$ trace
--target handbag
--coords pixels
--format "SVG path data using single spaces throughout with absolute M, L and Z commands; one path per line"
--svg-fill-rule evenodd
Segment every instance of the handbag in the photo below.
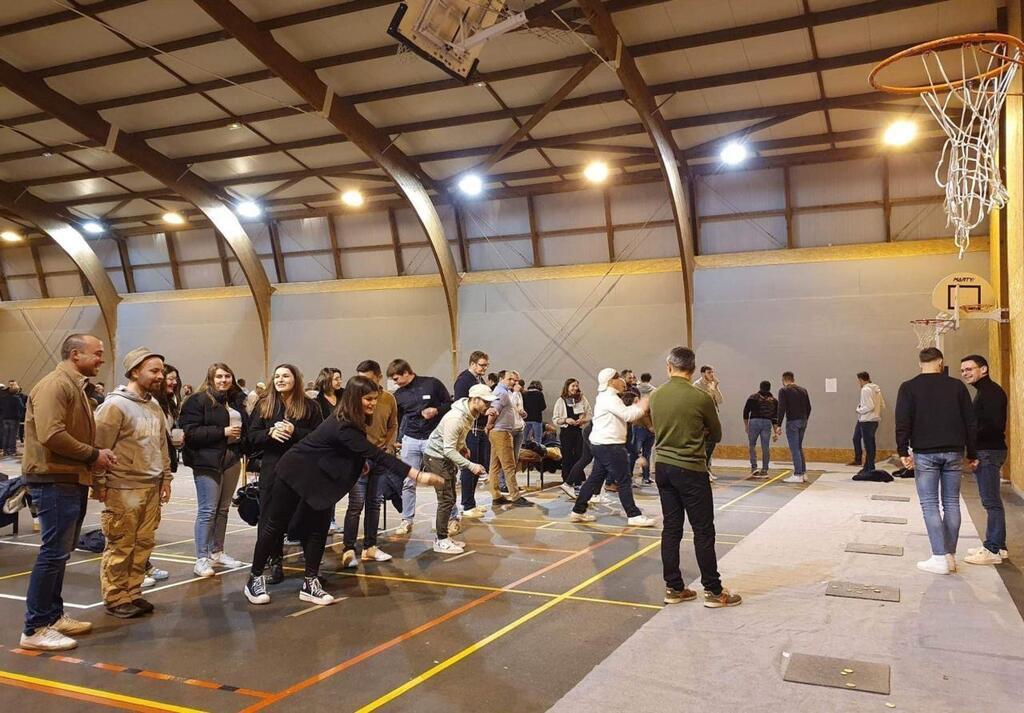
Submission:
M 245 483 L 237 490 L 232 502 L 237 507 L 239 515 L 243 521 L 250 525 L 254 526 L 258 524 L 260 513 L 260 497 L 258 484 L 258 480 L 254 480 Z

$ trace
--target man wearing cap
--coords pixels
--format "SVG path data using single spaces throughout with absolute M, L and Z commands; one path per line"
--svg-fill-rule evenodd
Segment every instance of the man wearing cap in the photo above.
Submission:
M 424 448 L 423 469 L 441 475 L 444 479 L 444 484 L 437 487 L 436 538 L 433 548 L 435 552 L 446 554 L 461 554 L 464 550 L 464 544 L 451 539 L 448 532 L 449 522 L 456 501 L 455 482 L 460 468 L 466 469 L 476 476 L 482 475 L 487 469 L 482 465 L 469 461 L 464 454 L 468 454 L 466 439 L 477 418 L 484 415 L 497 398 L 487 385 L 477 384 L 470 387 L 467 397 L 456 400 L 429 437 Z
M 93 471 L 105 471 L 117 460 L 111 450 L 94 447 L 95 425 L 92 409 L 84 392 L 90 377 L 95 377 L 104 361 L 104 344 L 94 336 L 78 333 L 67 336 L 61 347 L 61 362 L 32 388 L 28 401 L 25 425 L 25 450 L 22 461 L 22 472 L 33 502 L 37 509 L 41 528 L 41 542 L 28 584 L 25 625 L 19 646 L 24 649 L 51 651 L 72 649 L 78 645 L 72 637 L 91 631 L 91 623 L 74 620 L 65 614 L 61 594 L 66 563 L 75 547 L 86 511 L 88 491 Z
M 104 603 L 109 614 L 121 618 L 130 618 L 152 612 L 154 607 L 140 595 L 149 557 L 155 545 L 155 533 L 160 521 L 160 507 L 170 499 L 172 479 L 163 410 L 154 397 L 162 392 L 164 381 L 164 358 L 143 346 L 128 353 L 122 362 L 128 384 L 113 391 L 95 411 L 97 447 L 112 449 L 118 462 L 94 478 L 94 497 L 104 504 L 100 522 L 107 543 L 101 562 L 100 581 Z
M 605 368 L 600 371 L 598 377 L 598 395 L 594 404 L 594 413 L 589 441 L 594 459 L 594 465 L 590 475 L 584 483 L 570 515 L 570 522 L 593 522 L 596 518 L 585 511 L 593 494 L 600 491 L 601 485 L 606 481 L 617 484 L 619 498 L 627 517 L 627 524 L 632 527 L 652 527 L 656 520 L 644 515 L 637 506 L 633 497 L 626 442 L 627 424 L 643 417 L 648 412 L 648 397 L 643 397 L 632 406 L 626 406 L 619 395 L 627 389 L 627 383 L 615 369 Z

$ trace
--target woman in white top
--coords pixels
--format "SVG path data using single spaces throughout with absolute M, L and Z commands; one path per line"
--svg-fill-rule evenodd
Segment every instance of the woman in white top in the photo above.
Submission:
M 561 464 L 563 483 L 562 489 L 574 499 L 578 495 L 574 489 L 579 487 L 583 481 L 581 469 L 577 479 L 573 478 L 574 467 L 583 455 L 584 451 L 589 451 L 584 441 L 584 433 L 592 418 L 592 409 L 590 403 L 582 393 L 578 379 L 570 378 L 564 383 L 560 398 L 554 403 L 552 421 L 560 430 L 560 442 L 562 454 Z
M 518 463 L 519 454 L 525 437 L 525 419 L 526 413 L 523 400 L 523 392 L 525 385 L 518 372 L 514 372 L 516 381 L 514 383 L 510 398 L 514 410 L 513 415 L 513 445 L 514 455 Z
M 209 368 L 206 378 L 200 388 L 183 403 L 178 424 L 184 432 L 182 462 L 192 468 L 196 486 L 198 506 L 195 528 L 196 563 L 194 569 L 196 576 L 208 577 L 214 575 L 213 566 L 233 568 L 242 564 L 223 551 L 229 508 L 239 478 L 241 458 L 244 454 L 248 419 L 244 405 L 245 394 L 236 383 L 234 373 L 225 363 L 214 363 Z
M 619 396 L 626 388 L 625 382 L 616 369 L 604 368 L 598 375 L 598 393 L 594 407 L 593 425 L 589 438 L 590 447 L 594 457 L 594 465 L 590 475 L 583 484 L 570 517 L 570 522 L 593 522 L 596 518 L 586 512 L 588 503 L 593 494 L 599 491 L 606 480 L 617 484 L 619 498 L 628 519 L 627 524 L 633 527 L 649 527 L 654 525 L 655 520 L 644 515 L 637 506 L 633 497 L 631 477 L 628 468 L 629 461 L 626 446 L 627 424 L 641 418 L 648 410 L 648 400 L 645 396 L 632 406 L 626 406 Z

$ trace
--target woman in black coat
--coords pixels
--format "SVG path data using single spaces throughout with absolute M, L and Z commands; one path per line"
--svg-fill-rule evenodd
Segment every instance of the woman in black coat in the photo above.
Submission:
M 320 372 L 313 386 L 317 393 L 315 397 L 324 421 L 331 415 L 341 397 L 343 390 L 343 377 L 340 370 L 332 367 L 324 367 Z
M 245 395 L 235 381 L 234 372 L 224 363 L 214 363 L 210 367 L 203 385 L 183 403 L 178 424 L 184 431 L 182 462 L 192 468 L 197 492 L 198 509 L 195 527 L 196 562 L 194 571 L 197 576 L 213 577 L 215 564 L 233 569 L 242 563 L 223 552 L 229 508 L 240 475 L 240 460 L 243 455 L 246 438 L 247 420 L 244 404 Z
M 248 433 L 248 438 L 252 451 L 262 453 L 259 480 L 260 508 L 260 529 L 264 527 L 265 514 L 270 510 L 269 505 L 272 498 L 278 460 L 282 455 L 312 432 L 323 421 L 320 408 L 316 402 L 304 395 L 302 372 L 292 364 L 281 364 L 275 368 L 272 385 L 266 396 L 260 399 L 253 408 Z M 275 584 L 283 580 L 282 551 L 283 541 L 268 563 L 270 569 L 269 584 Z
M 280 544 L 293 514 L 298 510 L 308 536 L 304 539 L 305 575 L 299 596 L 301 600 L 323 605 L 332 604 L 335 598 L 324 591 L 318 577 L 331 517 L 335 506 L 351 489 L 366 470 L 368 460 L 422 484 L 440 485 L 444 482 L 440 476 L 419 471 L 370 443 L 366 437 L 366 429 L 375 409 L 379 393 L 377 382 L 355 375 L 346 385 L 336 411 L 305 439 L 286 452 L 277 462 L 275 484 L 267 513 L 262 514 L 250 577 L 244 589 L 245 597 L 253 604 L 266 604 L 270 601 L 264 569 Z

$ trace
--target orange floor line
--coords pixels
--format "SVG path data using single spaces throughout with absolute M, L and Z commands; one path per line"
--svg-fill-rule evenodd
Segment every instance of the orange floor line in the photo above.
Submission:
M 393 638 L 285 689 L 244 709 L 241 713 L 253 713 L 283 700 L 400 644 L 424 632 L 434 628 L 462 614 L 503 594 L 505 590 L 514 589 L 525 583 L 577 558 L 608 544 L 618 538 L 620 534 L 614 534 L 564 558 L 548 565 L 507 585 L 501 589 L 486 594 L 438 617 L 411 629 Z
M 158 709 L 106 699 L 78 692 L 62 690 L 26 682 L 11 680 L 0 676 L 0 685 L 14 687 L 31 690 L 49 695 L 54 695 L 80 701 L 88 702 L 120 709 L 150 713 Z

